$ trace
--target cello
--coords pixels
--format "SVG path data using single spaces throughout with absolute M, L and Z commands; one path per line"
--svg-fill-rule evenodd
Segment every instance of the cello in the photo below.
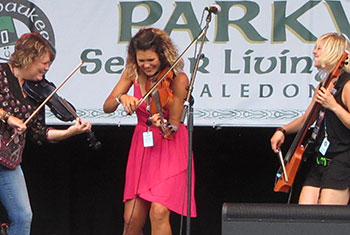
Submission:
M 310 113 L 306 117 L 302 127 L 297 133 L 286 155 L 283 160 L 282 165 L 277 171 L 275 184 L 274 189 L 275 192 L 283 192 L 288 193 L 293 184 L 296 175 L 303 159 L 303 155 L 310 142 L 311 141 L 306 141 L 306 145 L 304 139 L 310 127 L 314 122 L 317 118 L 321 110 L 321 104 L 315 102 L 311 109 Z M 324 82 L 319 85 L 323 87 L 328 88 L 332 80 L 338 77 L 343 69 L 343 65 L 347 63 L 349 51 L 344 51 L 332 73 L 330 73 Z M 285 169 L 283 166 L 284 163 Z

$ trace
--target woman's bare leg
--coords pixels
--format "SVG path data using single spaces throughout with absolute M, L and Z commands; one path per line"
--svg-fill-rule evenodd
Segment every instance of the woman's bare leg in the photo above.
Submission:
M 124 228 L 123 235 L 141 235 L 143 234 L 142 230 L 147 218 L 150 203 L 142 199 L 138 198 L 130 200 L 129 200 L 125 202 L 124 217 Z
M 170 222 L 170 213 L 169 209 L 162 205 L 158 203 L 153 203 L 151 204 L 150 213 L 150 218 L 152 231 L 151 235 L 170 235 L 172 234 Z
M 349 189 L 341 190 L 331 189 L 325 188 L 321 190 L 320 199 L 320 204 L 347 205 L 348 205 L 350 194 Z
M 299 204 L 318 204 L 319 202 L 320 188 L 311 186 L 303 186 L 301 193 L 299 197 Z

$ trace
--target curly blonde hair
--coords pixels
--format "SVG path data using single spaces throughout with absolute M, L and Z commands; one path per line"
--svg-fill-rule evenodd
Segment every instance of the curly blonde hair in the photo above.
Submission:
M 315 47 L 318 47 L 321 42 L 323 43 L 322 51 L 322 55 L 319 59 L 320 65 L 321 63 L 321 68 L 325 68 L 328 64 L 332 69 L 333 70 L 340 58 L 346 50 L 350 50 L 350 46 L 348 38 L 345 35 L 336 33 L 326 33 L 318 38 L 315 44 Z M 345 67 L 345 71 L 349 72 L 350 70 L 350 65 L 349 67 L 347 63 L 343 66 Z
M 161 70 L 167 67 L 171 67 L 178 58 L 178 52 L 168 34 L 163 30 L 155 28 L 142 28 L 138 32 L 131 40 L 128 47 L 128 52 L 126 68 L 130 76 L 137 80 L 138 80 L 138 68 L 136 54 L 137 50 L 154 50 L 158 54 L 161 64 L 160 68 Z M 182 58 L 174 68 L 175 75 L 176 74 L 182 71 L 184 64 Z
M 12 54 L 9 62 L 12 66 L 20 69 L 25 68 L 34 62 L 36 59 L 41 58 L 47 54 L 45 53 L 49 53 L 51 63 L 55 58 L 56 52 L 53 46 L 45 39 L 38 33 L 34 32 L 35 33 L 27 33 L 22 35 L 17 41 L 15 45 L 15 50 Z

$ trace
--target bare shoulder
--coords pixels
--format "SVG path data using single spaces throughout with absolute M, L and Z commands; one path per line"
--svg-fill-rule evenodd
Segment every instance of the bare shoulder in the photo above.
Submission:
M 174 83 L 177 85 L 187 85 L 189 81 L 188 77 L 187 76 L 184 72 L 181 72 L 177 74 L 174 79 Z
M 348 81 L 344 84 L 343 91 L 343 95 L 348 96 L 350 96 L 350 80 Z
M 350 80 L 349 80 L 345 83 L 344 88 L 345 89 L 350 89 Z
M 349 108 L 350 106 L 350 80 L 346 82 L 343 88 L 342 96 L 342 100 L 347 107 Z
M 135 78 L 131 73 L 129 70 L 125 69 L 122 74 L 121 79 L 122 80 L 124 80 L 132 82 L 136 79 Z

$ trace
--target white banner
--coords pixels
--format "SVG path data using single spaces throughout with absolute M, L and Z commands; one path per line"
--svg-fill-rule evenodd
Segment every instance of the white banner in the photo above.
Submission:
M 314 88 L 319 84 L 314 77 L 316 72 L 312 65 L 313 61 L 312 52 L 316 38 L 326 32 L 339 32 L 350 36 L 350 27 L 347 14 L 350 10 L 350 1 L 312 1 L 300 0 L 278 1 L 247 1 L 215 1 L 222 9 L 217 15 L 212 14 L 206 41 L 203 48 L 204 55 L 195 78 L 193 94 L 194 100 L 194 125 L 225 126 L 278 126 L 289 122 L 302 114 L 311 100 Z M 136 116 L 127 116 L 120 108 L 114 114 L 105 114 L 102 109 L 103 103 L 119 79 L 126 60 L 126 48 L 129 39 L 142 27 L 157 27 L 167 31 L 177 46 L 181 54 L 204 27 L 207 19 L 208 12 L 204 11 L 205 7 L 213 5 L 213 1 L 202 0 L 192 1 L 173 1 L 169 0 L 149 1 L 122 1 L 106 0 L 100 1 L 72 0 L 37 0 L 33 1 L 17 0 L 0 0 L 0 62 L 6 62 L 12 52 L 15 41 L 24 33 L 31 31 L 38 31 L 56 46 L 57 56 L 46 78 L 58 85 L 83 59 L 86 63 L 57 93 L 74 105 L 79 116 L 90 121 L 94 124 L 108 124 L 127 125 L 136 123 Z M 184 55 L 185 71 L 190 79 L 193 66 L 196 51 L 194 46 Z M 47 122 L 51 124 L 63 124 L 47 110 Z

